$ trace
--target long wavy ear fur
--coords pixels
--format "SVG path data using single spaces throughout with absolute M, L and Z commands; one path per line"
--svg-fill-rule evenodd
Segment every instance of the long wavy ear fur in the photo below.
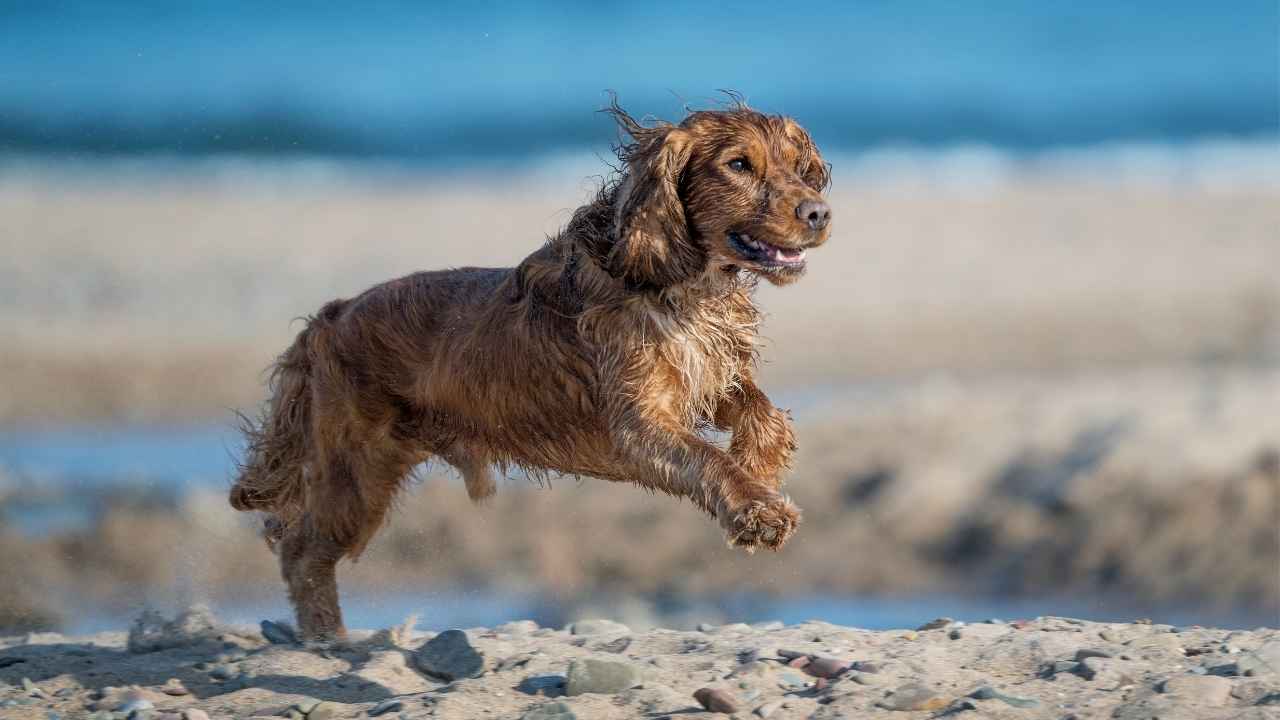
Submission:
M 700 273 L 706 262 L 705 253 L 692 239 L 679 193 L 680 180 L 692 152 L 692 139 L 686 131 L 668 124 L 647 128 L 638 123 L 614 102 L 609 111 L 634 142 L 619 147 L 619 156 L 626 166 L 626 172 L 615 196 L 615 241 L 606 261 L 610 273 L 637 287 L 668 287 L 691 279 Z

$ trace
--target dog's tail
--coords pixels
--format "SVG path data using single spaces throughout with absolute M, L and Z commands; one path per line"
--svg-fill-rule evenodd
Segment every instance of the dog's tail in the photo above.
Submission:
M 230 489 L 229 502 L 236 510 L 269 512 L 276 517 L 268 520 L 268 530 L 288 525 L 303 508 L 304 472 L 311 450 L 312 399 L 310 382 L 314 342 L 318 326 L 331 311 L 327 305 L 318 318 L 310 318 L 291 346 L 272 365 L 269 384 L 270 400 L 258 419 L 241 416 L 241 429 L 247 441 L 245 453 L 238 477 Z

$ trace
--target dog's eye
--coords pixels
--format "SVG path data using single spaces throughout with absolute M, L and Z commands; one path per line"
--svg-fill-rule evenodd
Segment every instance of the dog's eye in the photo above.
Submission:
M 751 170 L 751 164 L 746 158 L 735 158 L 728 163 L 728 167 L 736 172 L 747 172 Z

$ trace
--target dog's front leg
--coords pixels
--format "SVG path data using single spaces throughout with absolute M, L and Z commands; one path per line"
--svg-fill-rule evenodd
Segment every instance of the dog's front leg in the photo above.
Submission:
M 688 497 L 719 520 L 727 534 L 729 543 L 753 551 L 756 547 L 779 548 L 792 536 L 799 521 L 799 511 L 787 498 L 779 493 L 773 480 L 752 476 L 728 454 L 684 427 L 665 412 L 630 408 L 620 420 L 614 445 L 630 466 L 629 476 L 638 484 L 675 495 Z
M 744 378 L 734 392 L 720 403 L 716 409 L 715 424 L 719 429 L 733 432 L 729 453 L 751 476 L 767 481 L 776 489 L 782 486 L 784 472 L 789 469 L 797 446 L 789 414 L 773 406 L 767 396 L 750 379 Z

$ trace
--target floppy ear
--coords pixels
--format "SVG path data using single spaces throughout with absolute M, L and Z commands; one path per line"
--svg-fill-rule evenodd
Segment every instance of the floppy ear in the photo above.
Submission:
M 608 255 L 607 264 L 610 273 L 635 286 L 666 287 L 691 279 L 701 272 L 706 262 L 705 252 L 692 241 L 678 187 L 692 150 L 692 140 L 686 130 L 668 126 L 631 133 L 637 143 L 625 149 L 627 172 L 615 196 L 615 242 Z

